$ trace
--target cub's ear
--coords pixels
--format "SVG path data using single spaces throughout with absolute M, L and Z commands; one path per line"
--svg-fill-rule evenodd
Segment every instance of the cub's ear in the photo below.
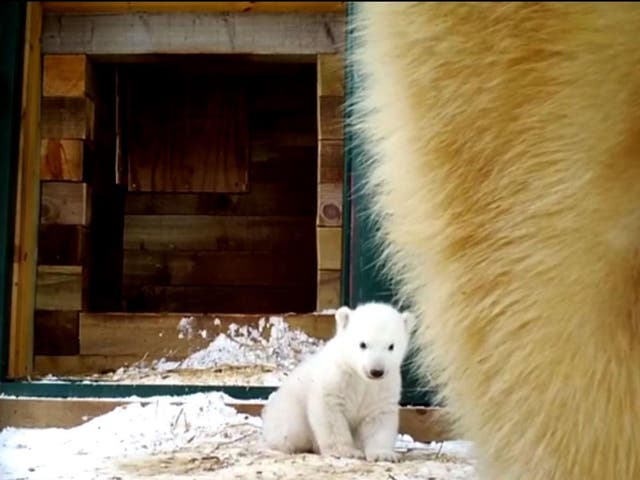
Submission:
M 349 317 L 352 312 L 350 308 L 346 306 L 343 306 L 338 309 L 335 314 L 336 324 L 336 331 L 339 332 L 343 331 L 347 326 L 349 321 Z
M 416 326 L 416 318 L 412 313 L 408 312 L 404 312 L 400 315 L 404 323 L 406 331 L 411 333 Z

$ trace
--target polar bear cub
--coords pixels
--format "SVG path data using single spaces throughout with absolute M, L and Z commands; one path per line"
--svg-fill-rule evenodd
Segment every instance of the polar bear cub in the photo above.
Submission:
M 336 334 L 322 349 L 299 365 L 271 397 L 263 410 L 263 439 L 269 448 L 289 453 L 310 452 L 342 457 L 365 458 L 370 461 L 395 461 L 394 445 L 398 432 L 398 413 L 401 390 L 401 365 L 405 355 L 414 321 L 410 313 L 401 313 L 389 305 L 378 303 L 367 303 L 353 310 L 343 306 L 335 312 Z

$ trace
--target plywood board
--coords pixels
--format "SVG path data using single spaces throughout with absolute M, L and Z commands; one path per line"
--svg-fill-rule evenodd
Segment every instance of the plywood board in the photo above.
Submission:
M 299 55 L 303 54 L 334 53 L 341 51 L 345 43 L 345 19 L 342 13 L 271 14 L 257 13 L 248 15 L 241 13 L 142 13 L 91 15 L 68 15 L 51 13 L 45 16 L 43 30 L 43 52 L 50 54 L 143 54 L 166 53 L 279 54 Z
M 41 142 L 41 169 L 40 174 L 41 180 L 83 181 L 84 142 L 81 140 L 73 140 L 43 139 Z
M 86 272 L 83 267 L 77 266 L 38 266 L 37 271 L 36 302 L 36 310 L 51 310 L 80 311 L 85 308 Z
M 91 199 L 89 186 L 85 183 L 73 182 L 42 182 L 41 219 L 41 224 L 74 225 L 88 225 L 91 220 Z
M 340 270 L 342 266 L 342 228 L 338 227 L 317 227 L 318 270 Z
M 220 75 L 215 76 L 176 74 L 174 69 L 166 67 L 153 67 L 151 71 L 132 75 L 129 111 L 128 153 L 128 186 L 130 191 L 147 192 L 209 192 L 228 193 L 249 191 L 249 120 L 247 114 L 247 92 L 240 82 L 223 80 Z M 154 82 L 157 77 L 163 78 L 163 82 Z

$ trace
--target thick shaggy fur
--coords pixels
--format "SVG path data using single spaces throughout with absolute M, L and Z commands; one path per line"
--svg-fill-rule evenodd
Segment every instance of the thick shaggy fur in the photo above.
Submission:
M 357 66 L 366 82 L 357 110 L 374 159 L 371 183 L 393 271 L 421 316 L 420 346 L 428 353 L 424 358 L 452 411 L 458 415 L 459 432 L 475 443 L 486 480 L 640 480 L 640 21 L 640 4 L 590 3 L 397 3 L 360 4 Z
M 394 447 L 398 431 L 398 412 L 401 389 L 400 366 L 406 351 L 413 316 L 402 314 L 385 304 L 369 303 L 352 310 L 347 307 L 340 308 L 336 313 L 336 335 L 316 354 L 297 367 L 278 390 L 271 396 L 263 411 L 263 437 L 268 447 L 289 453 L 310 452 L 342 457 L 365 458 L 371 461 L 392 461 L 396 459 Z

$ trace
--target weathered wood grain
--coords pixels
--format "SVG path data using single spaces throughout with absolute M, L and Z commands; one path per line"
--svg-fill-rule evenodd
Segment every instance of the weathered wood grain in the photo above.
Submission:
M 345 15 L 338 13 L 283 14 L 243 13 L 177 13 L 158 13 L 83 15 L 45 14 L 43 30 L 43 52 L 62 54 L 141 54 L 164 53 L 212 53 L 301 54 L 334 53 L 342 50 L 344 42 Z
M 41 169 L 40 176 L 42 180 L 83 181 L 84 144 L 82 140 L 69 140 L 43 139 L 41 142 Z
M 79 355 L 79 313 L 76 311 L 44 311 L 40 310 L 35 312 L 34 325 L 34 355 Z
M 123 272 L 125 285 L 157 285 L 180 286 L 198 285 L 257 286 L 293 286 L 308 282 L 307 276 L 310 269 L 305 263 L 308 259 L 305 250 L 294 249 L 277 255 L 270 252 L 217 252 L 213 251 L 187 252 L 148 252 L 136 250 L 125 250 Z
M 338 309 L 341 305 L 340 299 L 341 289 L 341 270 L 319 270 L 318 273 L 317 298 L 317 310 L 321 311 L 327 309 Z
M 86 301 L 86 271 L 80 266 L 38 266 L 37 271 L 36 300 L 36 310 L 51 310 L 80 311 L 84 309 Z
M 42 182 L 41 215 L 41 224 L 76 225 L 88 225 L 91 220 L 91 198 L 89 186 L 85 183 L 75 182 Z
M 317 227 L 318 270 L 340 270 L 342 266 L 342 228 L 338 227 Z
M 313 230 L 315 221 L 313 217 L 263 217 L 247 216 L 243 217 L 194 215 L 126 215 L 124 227 L 124 248 L 128 250 L 140 249 L 145 250 L 209 250 L 262 251 L 281 251 L 294 248 L 302 242 L 308 242 Z
M 124 356 L 135 356 L 141 358 L 146 355 L 148 359 L 166 357 L 176 359 L 182 359 L 195 351 L 206 347 L 218 334 L 227 332 L 230 325 L 258 327 L 261 318 L 267 320 L 263 334 L 268 336 L 270 331 L 269 316 L 265 314 L 246 315 L 230 314 L 173 314 L 169 313 L 159 314 L 143 313 L 139 314 L 127 313 L 81 313 L 80 318 L 80 354 L 85 355 Z M 285 322 L 293 328 L 298 329 L 315 338 L 328 339 L 333 335 L 335 322 L 332 315 L 310 314 L 292 314 L 283 316 Z M 178 328 L 182 319 L 191 317 L 192 332 Z
M 87 261 L 87 228 L 80 225 L 45 225 L 40 226 L 38 242 L 38 264 L 43 265 L 85 265 Z

